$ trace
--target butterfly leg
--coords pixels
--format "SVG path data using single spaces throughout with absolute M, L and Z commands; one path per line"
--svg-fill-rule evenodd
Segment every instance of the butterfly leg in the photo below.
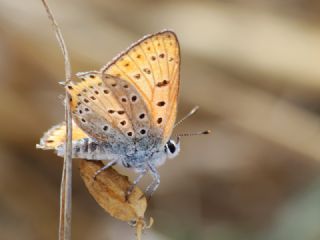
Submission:
M 147 169 L 143 169 L 138 176 L 134 181 L 130 187 L 128 189 L 126 195 L 126 200 L 128 200 L 128 198 L 132 192 L 134 188 L 146 174 L 147 173 Z
M 153 164 L 149 163 L 148 164 L 149 170 L 153 178 L 153 182 L 148 186 L 145 193 L 148 200 L 149 200 L 158 187 L 159 187 L 160 183 L 160 175 L 157 170 L 155 166 Z
M 101 168 L 95 172 L 94 177 L 93 175 L 94 181 L 98 175 L 105 170 L 114 165 L 118 162 L 118 160 L 114 160 L 112 161 L 111 161 Z

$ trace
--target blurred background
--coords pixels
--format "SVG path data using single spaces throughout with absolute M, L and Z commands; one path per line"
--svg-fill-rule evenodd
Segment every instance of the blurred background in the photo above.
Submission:
M 273 0 L 181 1 L 68 0 L 51 0 L 49 3 L 61 27 L 70 52 L 74 72 L 98 69 L 126 47 L 146 34 L 157 32 L 165 28 L 173 29 L 179 37 L 182 53 L 179 117 L 183 116 L 195 105 L 200 105 L 200 111 L 176 129 L 176 133 L 212 129 L 214 134 L 183 139 L 181 153 L 176 159 L 168 161 L 160 170 L 162 181 L 160 187 L 151 201 L 147 214 L 155 218 L 155 225 L 145 234 L 143 239 L 162 240 L 170 239 L 239 240 L 320 240 L 320 20 L 319 16 L 320 4 L 318 0 L 295 0 L 277 1 Z M 64 79 L 63 58 L 40 0 L 23 1 L 13 0 L 1 0 L 0 5 L 0 215 L 0 240 L 49 240 L 57 239 L 59 204 L 59 188 L 63 161 L 51 152 L 36 150 L 35 146 L 44 131 L 63 120 L 64 112 L 61 97 L 64 89 L 57 84 Z M 73 239 L 132 239 L 134 230 L 124 223 L 113 219 L 102 210 L 88 193 L 78 173 L 78 160 L 75 160 L 73 179 Z M 151 178 L 146 178 L 142 186 L 146 185 Z

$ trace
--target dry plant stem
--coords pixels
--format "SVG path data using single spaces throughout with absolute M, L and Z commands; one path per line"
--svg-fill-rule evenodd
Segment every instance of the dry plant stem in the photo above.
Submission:
M 137 224 L 136 229 L 136 240 L 141 240 L 142 230 L 142 226 L 143 228 L 142 224 Z
M 140 220 L 138 220 L 136 226 L 136 240 L 141 240 L 142 233 L 144 226 L 144 222 Z
M 60 193 L 60 202 L 59 235 L 60 240 L 71 240 L 71 222 L 72 200 L 72 118 L 70 104 L 70 97 L 66 90 L 65 103 L 65 109 L 66 131 L 66 137 L 67 135 L 65 152 Z M 65 85 L 71 81 L 71 67 L 69 59 L 69 55 L 60 29 L 46 1 L 42 0 L 44 6 L 54 29 L 55 34 L 64 58 L 65 68 Z

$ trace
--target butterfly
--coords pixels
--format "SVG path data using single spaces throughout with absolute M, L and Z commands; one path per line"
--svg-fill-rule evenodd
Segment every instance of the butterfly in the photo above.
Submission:
M 120 163 L 125 167 L 134 168 L 139 174 L 133 183 L 134 187 L 146 173 L 150 172 L 154 180 L 147 188 L 146 192 L 150 197 L 160 184 L 160 176 L 156 167 L 164 163 L 166 159 L 176 157 L 180 150 L 180 142 L 170 139 L 174 126 L 177 114 L 177 104 L 180 82 L 180 52 L 179 43 L 176 35 L 173 31 L 165 30 L 154 34 L 145 36 L 116 57 L 99 71 L 93 71 L 76 74 L 80 81 L 73 81 L 65 87 L 70 95 L 73 124 L 72 134 L 73 146 L 73 157 L 91 160 L 110 160 L 103 168 L 96 172 L 95 176 L 112 165 Z M 38 148 L 56 150 L 58 156 L 64 156 L 66 126 L 64 122 L 48 130 L 41 139 Z

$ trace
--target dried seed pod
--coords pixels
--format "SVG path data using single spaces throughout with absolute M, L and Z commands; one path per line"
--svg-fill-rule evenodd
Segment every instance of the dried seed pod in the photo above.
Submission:
M 146 210 L 147 204 L 146 198 L 141 190 L 137 187 L 134 188 L 127 200 L 126 198 L 126 194 L 132 183 L 128 179 L 128 177 L 120 174 L 114 169 L 111 167 L 99 174 L 95 180 L 93 177 L 95 172 L 105 165 L 100 161 L 92 161 L 80 160 L 80 174 L 84 182 L 90 193 L 101 207 L 113 217 L 126 222 L 144 219 L 144 214 Z

